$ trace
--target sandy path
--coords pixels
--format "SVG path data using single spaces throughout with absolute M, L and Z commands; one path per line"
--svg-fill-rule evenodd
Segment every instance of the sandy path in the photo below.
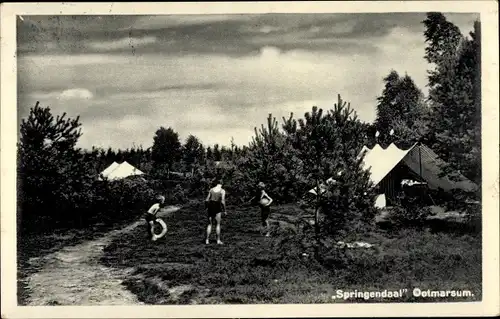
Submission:
M 141 304 L 135 295 L 124 288 L 120 283 L 135 269 L 115 269 L 106 267 L 100 264 L 99 260 L 103 253 L 103 248 L 110 244 L 113 239 L 123 233 L 129 232 L 145 222 L 140 220 L 124 228 L 111 231 L 99 238 L 73 246 L 65 247 L 58 251 L 42 257 L 32 258 L 27 262 L 33 267 L 40 270 L 32 275 L 26 280 L 29 296 L 28 306 L 61 305 L 128 305 Z M 158 216 L 164 216 L 180 208 L 171 206 L 163 210 Z

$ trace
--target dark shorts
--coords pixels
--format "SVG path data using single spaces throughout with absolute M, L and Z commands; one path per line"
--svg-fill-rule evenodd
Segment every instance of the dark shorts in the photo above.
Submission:
M 147 237 L 150 238 L 152 235 L 153 234 L 151 230 L 151 226 L 148 222 L 156 220 L 156 217 L 154 215 L 147 213 L 144 216 L 145 221 L 146 219 L 146 225 L 145 223 Z
M 149 223 L 150 221 L 154 221 L 156 220 L 156 216 L 155 216 L 151 214 L 147 213 L 144 215 L 144 219 Z
M 271 210 L 270 206 L 265 206 L 259 205 L 259 206 L 261 210 L 261 220 L 263 225 L 265 226 L 266 224 L 266 222 L 270 215 L 271 211 Z
M 219 202 L 213 201 L 209 201 L 207 204 L 207 209 L 208 217 L 212 218 L 223 211 L 222 206 L 223 205 Z

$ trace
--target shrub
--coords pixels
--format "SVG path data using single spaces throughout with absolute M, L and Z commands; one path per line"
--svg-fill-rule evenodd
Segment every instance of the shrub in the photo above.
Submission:
M 169 202 L 172 204 L 179 204 L 186 203 L 188 199 L 186 195 L 186 190 L 179 184 L 177 184 L 174 189 L 170 192 L 169 193 Z
M 405 207 L 400 205 L 394 206 L 394 207 L 389 216 L 389 220 L 397 227 L 408 227 L 423 226 L 428 218 L 432 213 L 430 207 L 419 207 L 415 206 L 409 207 Z

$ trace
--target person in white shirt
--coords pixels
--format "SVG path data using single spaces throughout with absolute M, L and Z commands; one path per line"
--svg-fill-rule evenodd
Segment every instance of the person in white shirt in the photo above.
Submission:
M 156 216 L 160 209 L 163 208 L 165 201 L 165 197 L 161 195 L 160 195 L 156 198 L 157 200 L 148 210 L 144 217 L 147 222 L 146 227 L 147 225 L 147 236 L 152 240 L 154 240 L 154 232 L 153 234 L 154 221 L 156 220 Z
M 206 230 L 206 239 L 205 243 L 209 245 L 209 238 L 211 234 L 213 221 L 215 218 L 216 224 L 216 228 L 217 244 L 223 244 L 221 240 L 221 217 L 222 213 L 226 214 L 226 208 L 225 197 L 226 193 L 222 186 L 222 181 L 218 180 L 216 186 L 210 189 L 208 195 L 205 200 L 205 206 L 207 210 L 208 216 L 208 224 Z

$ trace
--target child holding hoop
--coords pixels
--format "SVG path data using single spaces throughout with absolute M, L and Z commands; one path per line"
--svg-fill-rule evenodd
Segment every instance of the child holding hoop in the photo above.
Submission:
M 154 223 L 157 218 L 156 216 L 160 209 L 164 207 L 165 201 L 165 197 L 161 195 L 160 195 L 156 197 L 156 201 L 148 210 L 144 217 L 147 223 L 146 225 L 147 229 L 147 237 L 153 241 L 156 241 L 157 238 L 154 233 Z

